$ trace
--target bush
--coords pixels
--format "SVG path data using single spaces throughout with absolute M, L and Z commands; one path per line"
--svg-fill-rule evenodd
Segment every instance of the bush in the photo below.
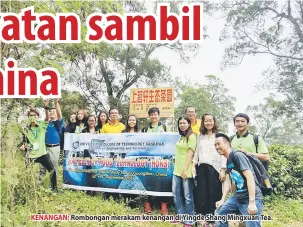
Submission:
M 269 168 L 269 172 L 273 180 L 273 182 L 276 186 L 277 193 L 286 197 L 293 198 L 303 198 L 303 146 L 278 145 L 273 145 L 269 147 L 271 159 L 270 167 Z

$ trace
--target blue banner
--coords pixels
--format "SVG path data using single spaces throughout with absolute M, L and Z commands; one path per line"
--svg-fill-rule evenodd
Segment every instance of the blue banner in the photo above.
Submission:
M 86 133 L 80 134 L 74 134 L 68 133 L 65 135 L 63 177 L 63 187 L 84 190 L 111 192 L 118 193 L 141 194 L 159 196 L 172 196 L 172 178 L 174 166 L 175 152 L 175 144 L 181 136 L 177 133 L 133 133 L 111 134 L 90 134 Z

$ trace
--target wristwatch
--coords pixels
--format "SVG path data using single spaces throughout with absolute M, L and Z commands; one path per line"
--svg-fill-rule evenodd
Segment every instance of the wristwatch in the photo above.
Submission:
M 47 110 L 51 109 L 47 106 L 42 107 Z

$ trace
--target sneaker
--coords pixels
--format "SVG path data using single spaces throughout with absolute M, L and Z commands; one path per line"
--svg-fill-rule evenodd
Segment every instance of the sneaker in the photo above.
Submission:
M 151 213 L 151 207 L 149 202 L 146 202 L 145 205 L 145 213 Z
M 167 203 L 165 203 L 161 202 L 161 215 L 167 215 L 168 214 Z

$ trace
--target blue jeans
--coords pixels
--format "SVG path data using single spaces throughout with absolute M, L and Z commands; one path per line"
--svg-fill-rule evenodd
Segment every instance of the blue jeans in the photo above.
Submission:
M 248 206 L 248 202 L 246 203 L 239 203 L 237 200 L 236 196 L 233 196 L 223 204 L 220 208 L 215 211 L 215 215 L 221 215 L 236 214 L 249 215 L 247 210 Z M 253 221 L 244 221 L 246 227 L 261 227 L 261 220 L 255 220 Z M 263 207 L 263 200 L 256 200 L 256 206 L 258 210 L 258 212 L 254 215 L 259 215 L 262 213 Z M 228 227 L 228 222 L 226 221 L 227 222 L 216 221 L 216 227 Z
M 194 215 L 194 208 L 193 187 L 193 180 L 192 178 L 188 178 L 184 181 L 181 177 L 174 175 L 173 174 L 172 185 L 172 191 L 173 193 L 175 206 L 177 211 L 177 214 L 181 215 L 183 214 Z M 194 224 L 194 220 L 188 219 L 190 220 L 183 220 L 184 224 Z M 183 200 L 185 200 L 185 210 L 183 204 Z

